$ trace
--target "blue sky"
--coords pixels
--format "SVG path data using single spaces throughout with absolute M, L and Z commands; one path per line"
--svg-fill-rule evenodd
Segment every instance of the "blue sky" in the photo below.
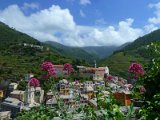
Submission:
M 47 41 L 47 40 L 60 42 L 60 43 L 71 46 L 98 46 L 121 45 L 126 42 L 130 42 L 143 35 L 159 28 L 160 20 L 160 0 L 99 0 L 0 0 L 0 21 L 1 21 L 18 30 L 28 34 L 32 36 L 41 41 Z

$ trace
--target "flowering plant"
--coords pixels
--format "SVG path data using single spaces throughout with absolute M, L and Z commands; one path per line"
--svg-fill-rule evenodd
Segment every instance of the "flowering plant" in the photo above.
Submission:
M 55 80 L 52 79 L 55 78 L 56 72 L 55 67 L 54 69 L 54 64 L 53 63 L 48 61 L 44 61 L 41 65 L 41 70 L 45 73 L 41 73 L 44 75 L 42 75 L 41 86 L 44 91 L 44 102 L 46 102 L 47 98 L 46 97 L 47 93 L 52 87 L 53 84 L 54 86 Z
M 106 77 L 106 78 L 111 81 L 113 78 L 111 75 L 109 76 Z
M 32 78 L 30 79 L 28 84 L 30 85 L 28 86 L 38 87 L 40 85 L 39 80 L 35 78 Z
M 135 83 L 133 87 L 130 89 L 132 89 L 132 93 L 133 97 L 135 97 L 137 99 L 142 99 L 144 96 L 144 94 L 146 91 L 144 87 L 141 82 L 141 81 L 138 77 L 141 76 L 145 75 L 144 74 L 144 70 L 142 66 L 140 64 L 136 63 L 132 63 L 129 68 L 128 71 L 129 73 L 133 74 L 133 78 L 135 79 L 139 79 L 138 81 L 135 81 Z
M 47 72 L 47 75 L 45 76 L 46 78 L 52 76 L 52 78 L 55 74 L 56 75 L 55 69 L 53 64 L 50 62 L 44 62 L 41 64 L 41 68 L 42 70 Z
M 144 75 L 144 70 L 142 66 L 140 64 L 136 63 L 132 63 L 129 68 L 128 71 L 128 72 L 133 74 L 134 76 L 132 77 L 137 78 L 139 77 L 137 76 L 141 76 Z
M 64 65 L 64 70 L 67 70 L 69 75 L 71 73 L 74 72 L 74 70 L 71 64 L 67 63 L 65 64 Z

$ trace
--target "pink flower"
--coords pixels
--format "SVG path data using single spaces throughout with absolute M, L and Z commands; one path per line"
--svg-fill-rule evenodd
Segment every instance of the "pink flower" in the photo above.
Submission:
M 35 78 L 31 78 L 29 81 L 29 86 L 38 87 L 40 85 L 39 80 Z
M 136 63 L 132 63 L 129 68 L 128 71 L 129 72 L 134 74 L 134 78 L 136 78 L 140 75 L 144 75 L 144 70 L 142 66 L 140 64 Z
M 41 69 L 45 71 L 47 71 L 48 75 L 46 75 L 47 77 L 52 76 L 52 78 L 55 74 L 56 76 L 56 74 L 54 66 L 51 62 L 43 62 L 41 65 Z
M 108 81 L 109 80 L 112 80 L 114 78 L 111 76 L 107 76 Z
M 54 67 L 54 65 L 50 62 L 43 62 L 41 65 L 42 70 L 48 71 L 49 69 L 53 69 Z
M 48 72 L 49 76 L 53 76 L 57 74 L 56 73 L 54 69 L 49 69 Z
M 71 64 L 67 63 L 65 64 L 64 65 L 64 70 L 67 70 L 69 74 L 70 73 L 74 72 L 74 70 Z

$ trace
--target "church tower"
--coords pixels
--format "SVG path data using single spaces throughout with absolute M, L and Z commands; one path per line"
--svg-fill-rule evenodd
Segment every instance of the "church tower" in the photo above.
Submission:
M 35 101 L 34 102 L 35 94 L 35 88 L 33 87 L 27 86 L 26 93 L 26 103 L 30 106 L 32 106 L 33 105 Z

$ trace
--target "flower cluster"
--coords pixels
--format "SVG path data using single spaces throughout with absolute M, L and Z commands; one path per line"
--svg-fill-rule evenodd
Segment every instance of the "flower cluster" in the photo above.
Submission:
M 111 81 L 113 78 L 112 76 L 107 76 L 107 79 Z
M 140 75 L 144 75 L 144 70 L 142 66 L 140 64 L 136 63 L 132 63 L 128 70 L 128 72 L 129 72 L 134 74 L 134 78 L 136 78 Z
M 48 73 L 47 77 L 52 76 L 54 76 L 56 74 L 54 66 L 51 62 L 43 62 L 41 65 L 42 70 L 49 72 Z
M 40 85 L 39 80 L 35 78 L 32 78 L 30 79 L 28 84 L 30 85 L 28 86 L 38 87 Z
M 74 72 L 74 70 L 71 64 L 67 63 L 65 64 L 64 65 L 64 70 L 67 70 L 69 74 L 70 73 Z

